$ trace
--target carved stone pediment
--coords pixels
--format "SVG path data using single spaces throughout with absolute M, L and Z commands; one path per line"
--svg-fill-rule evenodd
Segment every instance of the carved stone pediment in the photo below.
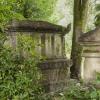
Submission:
M 92 44 L 97 43 L 98 44 L 99 43 L 100 45 L 100 26 L 97 27 L 93 30 L 83 34 L 79 37 L 79 42 L 80 44 L 84 44 L 84 45 L 88 44 L 93 45 L 90 43 L 94 43 Z

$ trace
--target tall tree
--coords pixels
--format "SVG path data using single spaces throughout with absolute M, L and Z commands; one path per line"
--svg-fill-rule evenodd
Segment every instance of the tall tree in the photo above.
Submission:
M 81 52 L 82 51 L 79 45 L 78 44 L 78 38 L 82 33 L 85 29 L 86 22 L 87 16 L 88 6 L 89 0 L 74 0 L 74 20 L 73 18 L 74 22 L 73 27 L 73 31 L 72 46 L 71 57 L 73 64 L 71 67 L 71 77 L 74 78 L 80 78 L 80 68 L 81 62 L 80 64 L 81 60 L 81 56 L 80 58 Z
M 0 0 L 0 24 L 3 23 L 7 23 L 9 20 L 14 19 L 20 19 L 20 20 L 28 18 L 28 19 L 35 20 L 48 20 L 51 15 L 53 11 L 53 9 L 55 6 L 55 4 L 57 0 L 47 0 L 49 1 L 45 0 Z
M 32 19 L 32 20 L 43 19 L 45 20 L 49 18 L 47 17 L 50 17 L 52 13 L 55 6 L 55 4 L 57 0 L 47 0 L 49 1 L 45 0 L 17 0 L 19 1 L 16 0 L 16 4 L 19 4 L 17 8 L 15 6 L 14 10 L 15 8 L 15 12 L 21 13 L 25 18 Z

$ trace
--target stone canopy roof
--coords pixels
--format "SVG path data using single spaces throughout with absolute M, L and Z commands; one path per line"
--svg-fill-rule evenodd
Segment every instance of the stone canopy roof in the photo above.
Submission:
M 97 27 L 93 30 L 83 34 L 79 37 L 79 43 L 81 44 L 94 43 L 99 43 L 100 45 L 100 26 Z
M 71 27 L 70 23 L 67 27 L 67 28 L 62 26 L 53 24 L 45 21 L 34 21 L 26 20 L 22 20 L 20 21 L 13 21 L 6 26 L 5 31 L 6 32 L 11 32 L 9 33 L 14 32 L 34 32 L 43 33 L 41 32 L 48 33 L 60 33 L 63 34 L 61 33 L 65 34 L 69 32 L 71 28 Z

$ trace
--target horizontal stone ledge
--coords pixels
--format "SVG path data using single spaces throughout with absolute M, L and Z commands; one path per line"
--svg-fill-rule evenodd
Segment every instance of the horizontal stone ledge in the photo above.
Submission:
M 53 60 L 49 60 L 41 61 L 43 62 L 39 63 L 39 66 L 38 64 L 39 68 L 45 70 L 50 69 L 54 69 L 65 68 L 70 67 L 70 60 L 66 59 L 51 59 Z
M 95 46 L 100 46 L 100 41 L 90 42 L 92 41 L 88 42 L 79 42 L 79 45 L 84 46 L 82 47 L 87 46 L 87 47 L 90 46 L 88 47 Z
M 56 62 L 63 61 L 61 62 L 65 61 L 70 62 L 70 60 L 66 58 L 48 58 L 42 61 L 41 59 L 41 63 L 54 62 Z
M 84 53 L 83 52 L 82 57 L 93 58 L 100 58 L 100 53 L 93 53 L 89 52 L 91 53 L 87 52 L 89 53 Z
M 83 53 L 100 53 L 100 48 L 96 50 L 96 47 L 93 51 L 93 49 L 89 50 L 85 49 L 87 50 L 83 50 Z

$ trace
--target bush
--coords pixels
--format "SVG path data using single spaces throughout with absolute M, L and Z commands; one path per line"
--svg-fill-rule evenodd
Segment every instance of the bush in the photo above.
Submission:
M 16 49 L 13 48 L 7 45 L 4 45 L 5 37 L 6 36 L 1 35 L 0 44 L 0 100 L 43 100 L 39 98 L 42 97 L 42 89 L 39 83 L 41 76 L 40 72 L 37 66 L 37 65 L 39 61 L 39 57 L 35 52 L 35 48 L 34 43 L 32 43 L 32 37 L 20 36 L 20 40 Z M 25 57 L 19 52 L 22 48 L 23 49 L 25 54 L 26 52 L 28 55 L 29 56 Z
M 86 85 L 82 83 L 73 83 L 75 84 L 70 84 L 66 90 L 67 91 L 64 91 L 63 95 L 61 100 L 99 100 L 100 96 L 100 89 L 96 88 L 94 84 L 93 86 L 93 82 L 91 85 L 90 83 Z
M 88 88 L 84 87 L 84 88 L 78 86 L 74 86 L 72 87 L 65 92 L 64 97 L 65 98 L 67 98 L 63 100 L 69 99 L 67 100 L 74 100 L 72 99 L 77 100 L 99 100 L 100 96 L 100 90 L 95 89 L 94 87 Z

